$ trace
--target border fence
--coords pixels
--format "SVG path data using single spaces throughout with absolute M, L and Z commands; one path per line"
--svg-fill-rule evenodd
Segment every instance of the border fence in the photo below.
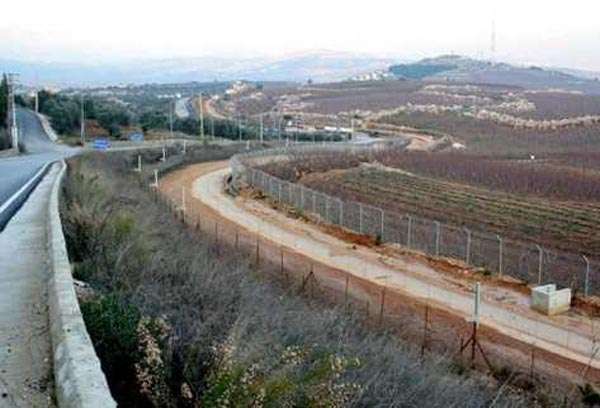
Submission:
M 360 275 L 345 273 L 300 254 L 292 247 L 283 245 L 279 242 L 262 239 L 260 234 L 205 210 L 200 200 L 194 200 L 194 187 L 187 183 L 171 182 L 162 177 L 184 163 L 214 160 L 214 155 L 183 158 L 186 154 L 185 149 L 181 155 L 177 153 L 166 160 L 158 159 L 159 154 L 154 154 L 151 160 L 154 164 L 142 171 L 140 157 L 134 171 L 139 172 L 141 185 L 153 194 L 154 200 L 160 203 L 180 221 L 195 228 L 195 232 L 205 236 L 205 242 L 214 250 L 217 257 L 233 251 L 243 257 L 260 272 L 281 282 L 285 290 L 313 299 L 343 306 L 345 310 L 369 323 L 393 330 L 395 334 L 420 343 L 421 359 L 431 352 L 455 356 L 458 364 L 465 364 L 464 355 L 471 345 L 471 367 L 487 365 L 492 371 L 503 369 L 510 360 L 510 370 L 515 376 L 519 374 L 527 375 L 530 381 L 547 382 L 548 378 L 563 380 L 555 365 L 539 364 L 548 358 L 556 365 L 556 358 L 546 352 L 543 343 L 549 343 L 586 356 L 587 367 L 583 372 L 583 379 L 589 382 L 588 369 L 596 367 L 597 344 L 595 331 L 587 332 L 568 329 L 550 319 L 539 320 L 522 316 L 516 320 L 512 312 L 495 306 L 488 300 L 482 298 L 479 313 L 484 325 L 492 322 L 506 328 L 519 331 L 527 336 L 519 340 L 525 342 L 530 357 L 510 359 L 501 350 L 507 344 L 492 331 L 491 338 L 482 330 L 480 334 L 481 340 L 501 346 L 478 348 L 480 353 L 473 352 L 478 344 L 476 326 L 458 314 L 450 318 L 446 310 L 429 303 L 440 295 L 451 309 L 472 313 L 472 296 L 450 291 L 439 292 L 439 286 L 426 282 L 422 302 L 411 302 L 380 281 L 374 282 L 365 279 Z M 264 154 L 257 152 L 247 156 L 270 162 L 269 151 Z M 412 277 L 401 274 L 396 277 L 405 283 Z M 570 379 L 565 388 L 565 394 L 573 388 Z M 316 151 L 316 144 L 299 150 Z M 232 164 L 244 167 L 234 155 Z M 272 189 L 279 196 L 279 185 L 273 184 Z M 247 173 L 236 172 L 245 178 Z M 339 213 L 340 219 L 344 220 L 346 216 Z M 365 149 L 355 149 L 360 153 Z
M 281 204 L 290 206 L 304 213 L 314 214 L 320 221 L 342 227 L 353 232 L 374 237 L 380 242 L 401 245 L 410 249 L 420 251 L 430 256 L 451 258 L 464 261 L 468 265 L 479 268 L 485 273 L 510 276 L 530 284 L 540 284 L 554 283 L 563 287 L 568 287 L 584 296 L 600 294 L 600 262 L 580 254 L 551 250 L 535 244 L 506 239 L 499 235 L 483 231 L 477 231 L 407 214 L 402 214 L 354 201 L 346 201 L 276 177 L 258 169 L 262 165 L 289 160 L 296 154 L 344 154 L 365 156 L 388 147 L 384 145 L 362 145 L 347 143 L 334 144 L 299 145 L 242 153 L 231 158 L 231 165 L 234 181 L 241 181 L 261 191 L 267 196 Z

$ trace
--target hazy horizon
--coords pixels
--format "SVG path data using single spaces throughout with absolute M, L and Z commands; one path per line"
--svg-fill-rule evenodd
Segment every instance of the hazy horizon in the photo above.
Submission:
M 564 67 L 600 71 L 600 54 L 594 52 L 600 39 L 600 27 L 596 20 L 600 5 L 580 0 L 546 2 L 542 4 L 532 4 L 514 0 L 480 3 L 464 0 L 449 3 L 426 0 L 411 5 L 393 4 L 378 0 L 367 3 L 354 1 L 328 2 L 309 0 L 301 3 L 290 1 L 284 3 L 266 0 L 249 3 L 226 0 L 216 3 L 190 5 L 180 0 L 174 0 L 168 3 L 153 1 L 135 4 L 108 0 L 102 3 L 84 4 L 62 0 L 39 4 L 31 0 L 5 4 L 6 15 L 17 17 L 0 23 L 0 54 L 2 58 L 31 61 L 82 63 L 115 63 L 140 59 L 165 59 L 209 56 L 240 57 L 285 55 L 323 49 L 398 58 L 417 58 L 451 53 L 517 63 Z M 496 53 L 492 54 L 492 21 L 496 25 Z

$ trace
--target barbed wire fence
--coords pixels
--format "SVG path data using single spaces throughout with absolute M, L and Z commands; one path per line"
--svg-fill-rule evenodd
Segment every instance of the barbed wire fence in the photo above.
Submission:
M 499 235 L 446 224 L 411 214 L 402 214 L 354 201 L 346 201 L 289 181 L 283 180 L 258 169 L 260 166 L 277 161 L 291 160 L 294 155 L 316 153 L 360 155 L 370 154 L 386 146 L 369 146 L 346 143 L 297 145 L 238 154 L 231 159 L 232 173 L 235 181 L 243 181 L 278 203 L 292 207 L 301 212 L 313 214 L 321 222 L 335 225 L 356 233 L 374 237 L 377 242 L 395 244 L 433 256 L 459 260 L 468 265 L 478 268 L 484 273 L 509 276 L 527 283 L 540 285 L 552 283 L 569 288 L 586 296 L 600 294 L 600 262 L 580 254 L 551 250 L 539 245 L 507 239 Z

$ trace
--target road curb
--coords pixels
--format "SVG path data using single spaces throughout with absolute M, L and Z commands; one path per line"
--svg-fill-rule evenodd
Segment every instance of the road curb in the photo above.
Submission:
M 59 211 L 59 191 L 67 167 L 63 160 L 59 163 L 61 167 L 52 187 L 48 213 L 48 231 L 49 255 L 52 275 L 49 284 L 48 292 L 50 331 L 52 343 L 56 400 L 59 407 L 78 408 L 114 408 L 116 404 L 112 397 L 104 374 L 83 320 L 74 287 Z

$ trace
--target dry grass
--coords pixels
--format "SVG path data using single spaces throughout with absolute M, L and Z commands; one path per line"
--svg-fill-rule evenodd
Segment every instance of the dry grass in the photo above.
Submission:
M 447 406 L 488 406 L 493 401 L 496 406 L 530 406 L 529 396 L 518 396 L 487 378 L 463 372 L 442 356 L 419 357 L 419 350 L 385 333 L 364 327 L 355 316 L 293 294 L 253 268 L 245 254 L 237 254 L 231 249 L 218 251 L 210 237 L 200 236 L 182 225 L 140 185 L 131 171 L 134 156 L 128 155 L 92 155 L 71 161 L 63 198 L 62 211 L 71 259 L 77 263 L 76 272 L 92 284 L 101 295 L 100 299 L 86 316 L 95 343 L 113 391 L 122 404 L 129 406 L 258 406 Z M 123 355 L 123 350 L 109 350 L 102 341 L 121 328 L 126 328 L 133 341 L 133 353 Z M 216 150 L 195 152 L 197 162 L 229 155 L 232 151 Z M 109 351 L 121 353 L 122 359 L 110 359 Z M 180 165 L 184 160 L 174 160 L 168 167 Z M 122 326 L 111 323 L 121 322 L 124 315 L 128 318 Z

